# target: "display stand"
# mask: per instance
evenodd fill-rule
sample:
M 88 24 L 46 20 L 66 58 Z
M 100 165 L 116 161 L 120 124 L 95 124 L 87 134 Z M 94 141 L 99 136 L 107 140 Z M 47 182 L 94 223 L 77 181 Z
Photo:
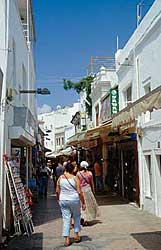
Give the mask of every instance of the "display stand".
M 7 177 L 10 194 L 12 205 L 13 214 L 14 220 L 15 234 L 20 235 L 26 232 L 29 237 L 34 231 L 34 228 L 32 220 L 32 215 L 26 200 L 25 192 L 24 191 L 24 187 L 21 181 L 19 174 L 18 174 L 16 165 L 14 165 L 14 162 L 5 161 L 5 163 L 7 171 Z

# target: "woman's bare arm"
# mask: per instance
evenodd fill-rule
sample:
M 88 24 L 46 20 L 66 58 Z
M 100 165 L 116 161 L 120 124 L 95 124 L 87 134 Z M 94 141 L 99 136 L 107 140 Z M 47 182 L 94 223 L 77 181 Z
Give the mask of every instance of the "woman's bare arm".
M 57 181 L 56 188 L 56 195 L 57 201 L 59 201 L 60 189 L 60 177 Z
M 78 177 L 76 176 L 75 178 L 77 191 L 79 195 L 81 203 L 82 203 L 82 209 L 85 210 L 85 202 L 83 194 L 81 190 L 80 181 Z

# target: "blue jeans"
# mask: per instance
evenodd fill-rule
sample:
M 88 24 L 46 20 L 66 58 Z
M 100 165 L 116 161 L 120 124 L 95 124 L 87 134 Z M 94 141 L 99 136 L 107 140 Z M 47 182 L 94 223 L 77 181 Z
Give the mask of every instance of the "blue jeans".
M 95 176 L 96 184 L 96 189 L 99 190 L 103 188 L 103 180 L 102 176 Z
M 79 232 L 81 228 L 80 227 L 80 216 L 81 214 L 80 209 L 81 207 L 79 199 L 78 201 L 62 200 L 63 201 L 59 201 L 59 203 L 61 210 L 63 221 L 63 229 L 62 236 L 69 236 L 70 234 L 70 224 L 71 216 L 74 220 L 74 232 L 78 233 Z
M 48 180 L 48 177 L 41 177 L 40 180 L 40 195 L 44 196 L 42 195 L 44 195 L 46 198 L 47 194 Z

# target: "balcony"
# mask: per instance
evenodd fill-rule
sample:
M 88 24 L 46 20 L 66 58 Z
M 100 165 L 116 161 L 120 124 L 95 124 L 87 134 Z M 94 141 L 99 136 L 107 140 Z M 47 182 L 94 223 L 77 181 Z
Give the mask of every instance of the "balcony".
M 9 127 L 9 138 L 12 139 L 14 145 L 25 145 L 23 144 L 34 145 L 36 142 L 35 138 L 36 136 L 36 122 L 33 116 L 30 111 L 27 107 L 14 107 L 13 109 L 14 113 L 13 120 L 13 125 Z

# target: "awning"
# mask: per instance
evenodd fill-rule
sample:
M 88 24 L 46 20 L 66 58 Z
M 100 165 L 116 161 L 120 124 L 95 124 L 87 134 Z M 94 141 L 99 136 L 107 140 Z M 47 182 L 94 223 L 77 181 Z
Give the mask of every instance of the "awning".
M 136 101 L 129 105 L 125 108 L 119 112 L 113 117 L 112 122 L 112 127 L 115 127 L 120 126 L 126 123 L 129 123 L 135 120 L 135 118 L 136 118 L 143 113 L 145 113 L 148 111 L 153 111 L 153 109 L 160 109 L 161 107 L 161 86 L 160 86 L 153 90 L 149 93 L 140 98 Z
M 34 146 L 36 143 L 36 141 L 34 137 L 28 132 L 23 128 L 18 126 L 13 126 L 9 127 L 9 139 L 13 140 L 13 141 L 16 146 L 21 145 L 25 146 L 27 145 Z
M 45 155 L 46 158 L 55 158 L 59 156 L 60 156 L 60 154 L 55 152 L 46 152 Z
M 78 136 L 79 134 L 78 133 L 68 138 L 68 140 L 67 144 L 73 146 L 77 145 L 78 140 Z
M 68 156 L 74 153 L 75 153 L 75 149 L 74 151 L 72 147 L 67 147 L 67 148 L 60 151 L 59 152 L 60 155 L 64 155 Z

